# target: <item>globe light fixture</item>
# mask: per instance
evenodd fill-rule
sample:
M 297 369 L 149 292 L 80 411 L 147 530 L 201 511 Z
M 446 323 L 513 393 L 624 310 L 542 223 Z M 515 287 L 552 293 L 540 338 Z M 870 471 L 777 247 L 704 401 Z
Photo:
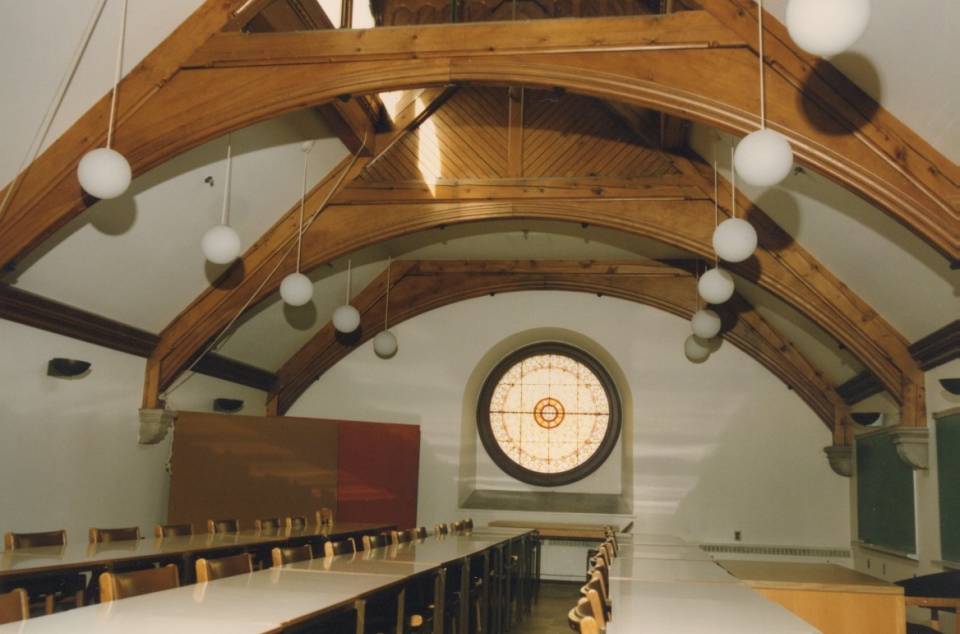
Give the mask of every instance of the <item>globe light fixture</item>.
M 699 309 L 693 316 L 691 320 L 691 327 L 693 334 L 703 340 L 708 340 L 714 337 L 720 332 L 722 324 L 720 316 L 715 311 L 708 309 Z
M 688 360 L 695 363 L 699 363 L 705 361 L 709 356 L 711 351 L 708 343 L 694 335 L 689 335 L 684 343 L 684 353 Z
M 799 47 L 810 54 L 827 57 L 839 54 L 853 45 L 865 33 L 870 17 L 871 9 L 869 0 L 791 0 L 787 3 L 785 21 L 790 36 Z
M 776 131 L 767 129 L 765 99 L 765 67 L 763 18 L 764 14 L 763 0 L 758 0 L 758 44 L 760 103 L 760 129 L 747 135 L 737 146 L 734 161 L 736 170 L 744 181 L 757 187 L 768 187 L 778 184 L 789 174 L 793 164 L 793 153 L 789 143 L 783 135 Z
M 359 327 L 361 319 L 359 312 L 356 308 L 349 304 L 339 306 L 334 312 L 333 317 L 333 323 L 336 330 L 342 333 L 347 334 L 354 332 Z
M 78 181 L 85 192 L 99 199 L 112 199 L 123 195 L 129 187 L 132 180 L 131 166 L 125 157 L 112 148 L 113 134 L 115 125 L 118 85 L 121 78 L 127 7 L 127 0 L 121 2 L 121 24 L 108 123 L 106 147 L 94 149 L 84 154 L 77 167 Z
M 730 273 L 718 266 L 707 271 L 700 279 L 698 283 L 698 291 L 701 298 L 707 303 L 717 305 L 721 304 L 729 300 L 733 295 L 735 288 L 734 282 Z
M 758 244 L 758 239 L 756 231 L 750 223 L 744 219 L 736 217 L 736 171 L 734 167 L 731 177 L 731 217 L 718 224 L 715 229 L 712 239 L 714 250 L 718 257 L 728 262 L 741 262 L 752 256 Z
M 786 137 L 774 130 L 765 128 L 751 133 L 739 142 L 735 150 L 734 167 L 744 181 L 756 187 L 771 187 L 783 181 L 789 174 L 793 166 L 793 151 Z
M 283 301 L 287 304 L 295 307 L 302 306 L 311 301 L 313 294 L 313 285 L 310 279 L 305 275 L 299 272 L 295 272 L 287 275 L 282 281 L 280 287 L 280 294 Z
M 236 231 L 228 225 L 219 224 L 213 226 L 204 233 L 201 243 L 201 249 L 206 259 L 215 264 L 228 264 L 232 262 L 239 256 L 241 249 L 241 241 Z
M 396 337 L 389 331 L 385 330 L 377 334 L 374 339 L 373 345 L 375 353 L 379 358 L 386 359 L 393 357 L 396 353 L 398 349 L 398 343 Z
M 87 194 L 103 200 L 113 199 L 123 195 L 130 186 L 132 179 L 132 171 L 129 163 L 123 155 L 108 147 L 94 149 L 88 152 L 82 157 L 78 165 L 77 174 L 80 185 Z

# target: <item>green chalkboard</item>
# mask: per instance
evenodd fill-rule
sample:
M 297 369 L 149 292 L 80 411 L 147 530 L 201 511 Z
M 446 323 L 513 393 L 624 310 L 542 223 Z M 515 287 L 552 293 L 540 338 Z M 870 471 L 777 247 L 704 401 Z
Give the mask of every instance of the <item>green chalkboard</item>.
M 936 430 L 941 531 L 942 559 L 953 562 L 960 562 L 960 412 L 937 419 Z
M 885 433 L 858 436 L 856 443 L 859 541 L 905 554 L 916 554 L 916 537 L 913 469 L 899 458 L 891 436 Z

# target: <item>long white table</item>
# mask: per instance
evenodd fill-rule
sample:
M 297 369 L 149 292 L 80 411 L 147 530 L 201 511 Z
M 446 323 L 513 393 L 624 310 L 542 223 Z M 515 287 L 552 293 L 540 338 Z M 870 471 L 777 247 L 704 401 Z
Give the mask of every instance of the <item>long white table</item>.
M 718 565 L 709 561 L 697 561 L 678 559 L 664 559 L 618 558 L 613 563 L 610 569 L 610 576 L 611 582 L 622 580 L 661 582 L 735 583 L 740 581 Z
M 108 634 L 134 632 L 149 634 L 228 632 L 242 634 L 275 631 L 340 609 L 354 609 L 358 601 L 403 584 L 414 576 L 433 573 L 439 575 L 445 565 L 475 556 L 529 532 L 520 530 L 504 534 L 431 537 L 422 542 L 378 549 L 363 553 L 297 563 L 261 571 L 71 610 L 22 622 L 0 626 L 0 634 L 19 632 L 30 634 L 97 631 Z M 156 553 L 154 546 L 147 546 L 148 552 Z

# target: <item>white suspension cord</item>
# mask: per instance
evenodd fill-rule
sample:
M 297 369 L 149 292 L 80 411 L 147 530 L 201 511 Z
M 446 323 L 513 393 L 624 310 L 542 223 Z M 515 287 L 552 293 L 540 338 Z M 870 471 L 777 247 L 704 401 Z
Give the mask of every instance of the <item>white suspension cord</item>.
M 736 170 L 733 159 L 735 150 L 731 145 L 731 218 L 736 218 Z
M 299 227 L 297 239 L 297 253 L 296 272 L 299 273 L 301 264 L 302 249 L 303 222 L 305 203 L 307 180 L 307 174 L 309 151 L 304 151 L 304 157 L 302 175 L 302 188 L 299 215 Z
M 719 224 L 719 209 L 718 176 L 718 165 L 716 155 L 716 148 L 714 148 L 714 159 L 713 164 L 714 172 L 713 177 L 714 175 L 713 183 L 714 191 L 713 195 L 715 211 L 715 231 Z M 715 266 L 719 268 L 719 256 L 715 251 Z
M 764 48 L 763 13 L 763 0 L 758 0 L 758 43 L 760 82 L 760 109 L 761 129 L 766 129 L 765 93 L 765 71 Z
M 112 147 L 112 141 L 115 121 L 118 87 L 122 74 L 122 63 L 124 47 L 127 11 L 128 0 L 121 0 L 121 13 L 120 32 L 117 51 L 117 55 L 109 118 L 106 146 L 108 149 Z
M 346 299 L 345 304 L 350 304 L 351 290 L 352 260 L 348 259 L 348 265 L 346 287 Z
M 391 271 L 392 257 L 388 257 L 387 276 L 387 280 L 385 302 L 384 332 L 388 330 L 389 301 L 391 281 Z
M 225 175 L 225 181 L 221 217 L 221 225 L 229 225 L 229 209 L 231 182 L 232 164 L 232 144 L 228 135 Z
M 15 177 L 8 187 L 0 206 L 0 219 L 4 215 L 14 192 L 17 188 L 28 166 L 35 160 L 39 153 L 75 74 L 104 8 L 107 0 L 100 0 L 90 17 L 67 70 L 63 76 L 43 118 L 23 159 L 19 166 Z

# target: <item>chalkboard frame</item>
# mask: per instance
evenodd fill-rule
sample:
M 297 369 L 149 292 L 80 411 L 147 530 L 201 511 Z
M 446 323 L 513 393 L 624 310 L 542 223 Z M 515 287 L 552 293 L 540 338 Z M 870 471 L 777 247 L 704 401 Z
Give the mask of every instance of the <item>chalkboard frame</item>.
M 897 452 L 891 427 L 856 435 L 855 445 L 857 484 L 857 515 L 858 539 L 861 544 L 900 554 L 909 557 L 915 557 L 917 552 L 916 497 L 914 469 L 902 461 Z

